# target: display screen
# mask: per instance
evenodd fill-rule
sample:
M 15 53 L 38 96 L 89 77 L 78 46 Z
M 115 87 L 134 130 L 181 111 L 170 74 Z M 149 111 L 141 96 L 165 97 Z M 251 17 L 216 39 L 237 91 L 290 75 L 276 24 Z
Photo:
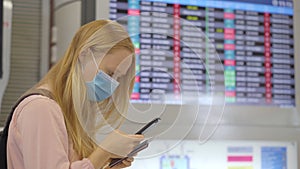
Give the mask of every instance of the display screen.
M 199 93 L 205 94 L 213 92 L 224 92 L 226 103 L 243 105 L 261 105 L 287 107 L 295 107 L 294 55 L 293 22 L 293 0 L 235 0 L 227 1 L 199 0 L 110 0 L 110 20 L 120 20 L 126 27 L 136 48 L 136 68 L 137 72 L 135 85 L 131 100 L 135 102 L 145 102 L 153 100 L 176 103 L 177 95 Z M 161 98 L 161 94 L 172 94 L 173 97 Z M 126 22 L 120 18 L 128 16 Z

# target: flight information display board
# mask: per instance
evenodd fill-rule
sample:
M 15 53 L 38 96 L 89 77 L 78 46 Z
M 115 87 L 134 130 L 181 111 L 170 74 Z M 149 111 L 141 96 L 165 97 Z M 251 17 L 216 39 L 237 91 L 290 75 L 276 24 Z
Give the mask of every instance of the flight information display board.
M 152 91 L 158 90 L 163 93 L 181 94 L 199 92 L 204 94 L 211 91 L 211 85 L 215 91 L 225 92 L 225 102 L 236 104 L 281 106 L 282 107 L 295 107 L 294 51 L 293 26 L 293 0 L 267 0 L 263 1 L 253 0 L 239 0 L 227 1 L 203 0 L 199 1 L 191 0 L 110 0 L 110 19 L 115 20 L 127 16 L 126 26 L 136 49 L 137 60 L 136 64 L 137 74 L 132 100 L 138 102 L 148 101 L 150 99 L 159 100 L 159 95 Z M 214 66 L 219 60 L 223 67 Z

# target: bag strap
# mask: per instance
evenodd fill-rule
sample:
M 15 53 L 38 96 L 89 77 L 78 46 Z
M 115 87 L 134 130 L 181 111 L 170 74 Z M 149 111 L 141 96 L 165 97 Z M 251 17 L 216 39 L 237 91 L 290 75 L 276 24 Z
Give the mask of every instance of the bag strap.
M 2 169 L 6 169 L 7 167 L 7 142 L 8 138 L 9 126 L 13 116 L 15 110 L 20 103 L 26 98 L 32 95 L 41 95 L 49 97 L 51 99 L 53 99 L 51 92 L 47 90 L 43 89 L 32 89 L 27 92 L 18 99 L 16 103 L 13 107 L 7 119 L 6 124 L 1 134 L 0 141 L 0 168 Z
M 8 136 L 9 126 L 13 116 L 15 110 L 20 103 L 26 98 L 33 95 L 40 95 L 48 97 L 51 99 L 53 98 L 51 93 L 49 93 L 51 92 L 45 89 L 35 89 L 33 90 L 28 92 L 23 95 L 18 99 L 16 103 L 11 110 L 10 114 L 8 116 L 5 126 L 4 125 L 2 136 Z

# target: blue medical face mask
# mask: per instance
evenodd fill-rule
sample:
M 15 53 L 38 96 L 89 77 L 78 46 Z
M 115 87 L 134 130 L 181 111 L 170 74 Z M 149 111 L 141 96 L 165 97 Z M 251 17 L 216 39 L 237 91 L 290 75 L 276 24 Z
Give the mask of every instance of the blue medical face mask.
M 95 101 L 99 102 L 111 96 L 119 85 L 119 82 L 114 79 L 101 70 L 99 70 L 99 71 L 95 77 L 92 81 L 86 82 L 87 91 L 88 97 L 91 101 Z M 91 51 L 93 58 L 98 70 L 98 66 L 97 64 L 94 56 L 92 52 L 93 51 Z

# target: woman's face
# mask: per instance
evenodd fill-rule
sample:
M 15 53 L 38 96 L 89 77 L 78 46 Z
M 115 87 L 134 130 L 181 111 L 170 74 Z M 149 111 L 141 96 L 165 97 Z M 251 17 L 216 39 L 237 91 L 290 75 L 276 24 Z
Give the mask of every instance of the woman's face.
M 83 76 L 85 81 L 89 81 L 93 80 L 99 69 L 100 69 L 107 74 L 115 79 L 116 79 L 126 74 L 132 62 L 132 54 L 128 49 L 124 48 L 119 48 L 121 49 L 114 49 L 110 52 L 106 54 L 103 58 L 99 59 L 95 53 L 94 54 L 97 64 L 97 65 L 94 63 L 93 58 L 90 58 L 88 63 L 87 63 L 83 72 Z

